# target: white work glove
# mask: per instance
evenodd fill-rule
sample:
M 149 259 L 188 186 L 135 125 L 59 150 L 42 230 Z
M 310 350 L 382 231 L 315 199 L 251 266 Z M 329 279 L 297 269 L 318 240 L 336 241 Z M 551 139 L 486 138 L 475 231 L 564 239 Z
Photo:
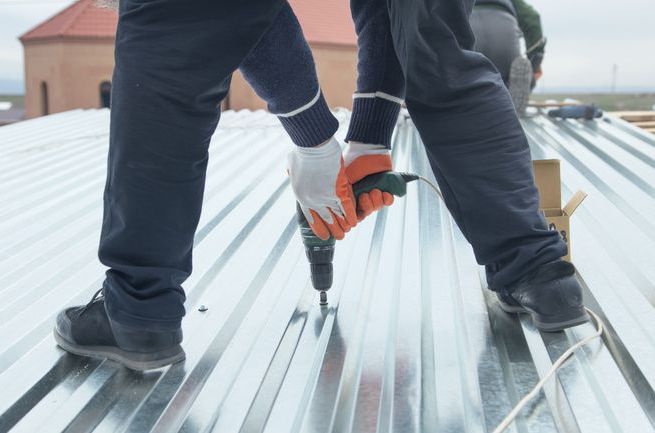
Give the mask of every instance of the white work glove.
M 347 146 L 343 155 L 347 174 L 350 183 L 354 184 L 367 176 L 374 174 L 392 170 L 392 162 L 390 150 L 382 145 L 368 144 L 357 142 L 350 142 Z M 393 204 L 394 198 L 392 194 L 377 189 L 373 189 L 368 193 L 361 193 L 357 199 L 357 217 L 359 221 L 376 211 Z
M 333 138 L 324 144 L 314 147 L 296 147 L 288 155 L 288 171 L 291 181 L 292 188 L 303 212 L 311 228 L 318 237 L 324 240 L 328 239 L 331 235 L 336 239 L 343 239 L 345 233 L 357 224 L 354 196 L 344 168 L 340 144 Z

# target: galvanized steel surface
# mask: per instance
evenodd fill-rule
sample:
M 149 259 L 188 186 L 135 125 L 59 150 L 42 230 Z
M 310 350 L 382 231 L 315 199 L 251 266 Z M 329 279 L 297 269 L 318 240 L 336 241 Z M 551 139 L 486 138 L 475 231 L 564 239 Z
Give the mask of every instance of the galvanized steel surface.
M 288 140 L 274 118 L 262 112 L 226 112 L 212 141 L 204 207 L 196 238 L 194 272 L 186 284 L 188 313 L 184 323 L 186 362 L 171 367 L 138 374 L 110 362 L 67 355 L 55 346 L 51 333 L 55 313 L 65 306 L 86 302 L 101 283 L 103 268 L 96 259 L 108 137 L 108 111 L 71 111 L 0 128 L 0 431 L 25 432 L 398 432 L 489 432 L 567 347 L 593 330 L 589 324 L 557 334 L 540 334 L 527 317 L 505 315 L 484 286 L 484 277 L 466 242 L 442 204 L 426 186 L 411 184 L 407 197 L 367 221 L 337 245 L 335 285 L 330 293 L 330 308 L 321 309 L 308 279 L 308 268 L 293 218 L 293 198 L 283 169 Z M 655 139 L 620 120 L 554 121 L 540 115 L 524 122 L 535 158 L 561 158 L 565 199 L 580 188 L 590 196 L 572 219 L 575 262 L 588 289 L 587 302 L 610 325 L 604 346 L 599 341 L 577 354 L 509 429 L 515 432 L 651 432 L 655 423 L 655 219 Z M 417 134 L 408 120 L 400 123 L 393 141 L 397 168 L 430 173 Z

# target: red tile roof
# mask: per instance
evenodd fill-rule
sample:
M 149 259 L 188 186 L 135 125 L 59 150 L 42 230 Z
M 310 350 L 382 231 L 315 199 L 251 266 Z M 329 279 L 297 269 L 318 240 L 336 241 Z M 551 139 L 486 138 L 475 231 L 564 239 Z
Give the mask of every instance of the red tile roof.
M 24 42 L 36 40 L 60 38 L 114 38 L 117 24 L 117 14 L 113 10 L 97 7 L 93 0 L 79 0 L 73 4 L 26 33 L 19 39 Z
M 117 21 L 117 16 L 114 11 L 95 6 L 94 0 L 79 0 L 70 6 L 20 37 L 22 42 L 38 40 L 62 38 L 114 38 Z M 310 43 L 321 43 L 343 45 L 356 45 L 356 40 L 353 25 L 347 0 L 289 0 L 301 23 L 305 36 Z

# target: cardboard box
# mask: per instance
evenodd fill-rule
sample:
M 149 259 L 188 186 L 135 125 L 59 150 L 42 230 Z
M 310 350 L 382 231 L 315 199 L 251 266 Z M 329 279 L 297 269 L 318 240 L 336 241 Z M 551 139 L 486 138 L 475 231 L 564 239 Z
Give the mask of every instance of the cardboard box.
M 537 160 L 533 161 L 535 180 L 539 191 L 540 205 L 540 209 L 549 223 L 549 229 L 558 231 L 568 247 L 568 254 L 564 259 L 570 262 L 572 248 L 570 228 L 570 218 L 581 203 L 586 198 L 587 194 L 582 191 L 577 191 L 565 206 L 562 208 L 560 168 L 560 160 L 552 159 L 554 160 Z

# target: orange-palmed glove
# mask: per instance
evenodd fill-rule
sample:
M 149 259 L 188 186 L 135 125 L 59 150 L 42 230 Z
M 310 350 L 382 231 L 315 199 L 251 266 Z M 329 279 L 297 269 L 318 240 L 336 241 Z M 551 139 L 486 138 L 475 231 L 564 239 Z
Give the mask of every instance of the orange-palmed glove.
M 344 152 L 344 160 L 346 169 L 346 173 L 351 184 L 354 184 L 365 177 L 372 174 L 384 172 L 392 170 L 392 162 L 390 152 L 385 146 L 355 142 L 350 142 Z M 375 189 L 370 192 L 361 194 L 358 198 L 357 203 L 357 218 L 359 222 L 369 215 L 385 206 L 389 206 L 393 204 L 394 198 L 392 194 Z
M 340 146 L 337 140 L 333 138 L 326 143 L 315 147 L 297 147 L 289 153 L 288 162 L 288 171 L 291 181 L 292 188 L 303 212 L 315 235 L 324 240 L 332 236 L 338 240 L 343 239 L 346 233 L 357 224 L 357 218 L 354 198 L 351 185 L 347 178 Z

